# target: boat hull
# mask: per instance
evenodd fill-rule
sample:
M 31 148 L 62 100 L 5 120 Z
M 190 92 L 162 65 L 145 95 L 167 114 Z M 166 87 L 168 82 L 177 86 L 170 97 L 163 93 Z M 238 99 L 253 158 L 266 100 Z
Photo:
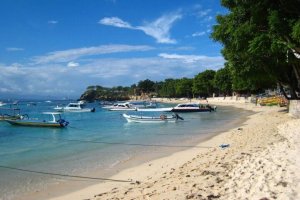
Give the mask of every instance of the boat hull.
M 143 116 L 131 115 L 123 114 L 123 116 L 128 122 L 143 123 L 161 123 L 172 122 L 176 122 L 177 120 L 176 118 L 172 117 L 149 117 Z
M 191 112 L 211 112 L 211 109 L 184 109 L 174 108 L 173 107 L 172 112 L 186 112 L 184 113 Z
M 11 120 L 16 120 L 21 119 L 21 116 L 6 116 L 0 115 L 0 121 Z
M 171 112 L 173 108 L 137 108 L 137 111 L 146 112 Z
M 96 110 L 92 109 L 84 109 L 86 108 L 82 109 L 71 109 L 57 108 L 53 108 L 58 112 L 74 112 L 78 113 L 87 112 L 93 112 Z
M 109 111 L 135 111 L 138 109 L 134 108 L 113 108 L 109 109 Z
M 12 125 L 23 126 L 40 127 L 46 127 L 61 128 L 66 127 L 66 125 L 54 122 L 39 122 L 31 121 L 15 120 L 4 120 L 6 121 Z

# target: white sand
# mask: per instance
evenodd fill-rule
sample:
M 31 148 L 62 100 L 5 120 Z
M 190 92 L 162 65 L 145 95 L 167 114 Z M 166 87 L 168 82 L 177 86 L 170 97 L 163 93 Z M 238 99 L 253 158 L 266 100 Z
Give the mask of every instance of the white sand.
M 259 199 L 263 198 L 274 199 L 299 199 L 299 193 L 300 189 L 299 182 L 299 164 L 300 120 L 292 119 L 284 112 L 284 108 L 272 107 L 257 107 L 251 104 L 235 104 L 233 105 L 257 112 L 245 122 L 243 126 L 234 128 L 198 145 L 199 146 L 209 146 L 214 148 L 205 149 L 201 148 L 194 148 L 179 152 L 164 158 L 159 159 L 122 171 L 110 178 L 117 179 L 122 179 L 126 180 L 130 177 L 139 183 L 127 183 L 107 182 L 99 184 L 68 194 L 53 199 L 58 200 L 73 199 L 150 199 Z M 218 146 L 223 143 L 231 144 L 229 148 L 222 149 Z

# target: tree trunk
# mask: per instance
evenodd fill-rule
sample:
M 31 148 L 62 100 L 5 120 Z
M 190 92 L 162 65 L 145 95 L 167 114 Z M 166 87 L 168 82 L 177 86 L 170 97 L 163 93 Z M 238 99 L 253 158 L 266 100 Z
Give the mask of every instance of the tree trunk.
M 297 91 L 299 91 L 300 87 L 300 73 L 298 69 L 297 70 L 297 65 L 296 67 L 293 63 L 292 66 L 292 67 L 294 71 L 297 82 L 297 88 L 298 86 L 297 90 L 298 89 Z
M 278 85 L 279 83 L 280 90 L 284 96 L 285 98 L 289 100 L 290 99 L 287 95 L 283 87 L 283 86 L 279 81 Z

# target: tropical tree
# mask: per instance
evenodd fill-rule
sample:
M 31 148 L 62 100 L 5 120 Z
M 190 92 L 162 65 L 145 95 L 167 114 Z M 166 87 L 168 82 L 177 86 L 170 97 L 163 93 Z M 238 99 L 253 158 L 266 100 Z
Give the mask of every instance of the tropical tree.
M 220 69 L 216 72 L 214 79 L 215 89 L 216 87 L 219 91 L 219 93 L 223 93 L 225 95 L 229 95 L 232 91 L 232 75 L 230 70 L 228 66 L 225 67 Z
M 211 36 L 213 39 L 222 43 L 224 47 L 222 53 L 230 66 L 233 77 L 233 86 L 239 89 L 247 87 L 253 90 L 269 87 L 273 87 L 275 83 L 279 84 L 284 93 L 283 86 L 290 88 L 291 99 L 299 99 L 300 87 L 300 0 L 245 0 L 241 1 L 235 0 L 222 0 L 222 5 L 229 10 L 228 14 L 217 16 L 217 25 L 214 26 L 214 30 Z
M 177 79 L 175 91 L 176 91 L 176 96 L 185 97 L 189 97 L 189 98 L 193 96 L 192 88 L 193 84 L 193 79 L 183 78 L 178 80 Z
M 161 88 L 159 91 L 159 96 L 164 97 L 169 97 L 167 98 L 175 97 L 176 95 L 176 80 L 174 79 L 164 79 L 166 80 L 162 83 Z
M 214 77 L 216 72 L 213 70 L 207 70 L 203 72 L 202 72 L 195 76 L 192 89 L 193 93 L 202 96 L 207 97 L 213 94 L 214 90 Z
M 156 83 L 148 79 L 145 80 L 141 81 L 139 81 L 138 86 L 138 87 L 141 91 L 146 93 L 153 92 L 154 90 L 154 84 Z

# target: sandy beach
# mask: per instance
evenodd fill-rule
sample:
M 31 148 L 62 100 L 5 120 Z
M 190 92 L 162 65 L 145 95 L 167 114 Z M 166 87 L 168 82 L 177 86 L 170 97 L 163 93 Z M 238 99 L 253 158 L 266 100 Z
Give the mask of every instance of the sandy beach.
M 300 150 L 299 144 L 300 140 L 300 119 L 293 119 L 286 113 L 286 108 L 274 107 L 262 107 L 247 103 L 209 102 L 213 104 L 234 106 L 256 112 L 242 125 L 220 134 L 194 147 L 171 155 L 166 157 L 151 161 L 135 167 L 124 170 L 109 178 L 132 181 L 123 183 L 109 181 L 95 185 L 52 199 L 58 200 L 73 199 L 140 199 L 300 199 L 299 193 L 300 189 L 300 176 L 299 172 L 300 162 L 299 156 Z M 221 148 L 220 144 L 229 144 L 229 147 Z M 211 148 L 198 148 L 204 145 Z

